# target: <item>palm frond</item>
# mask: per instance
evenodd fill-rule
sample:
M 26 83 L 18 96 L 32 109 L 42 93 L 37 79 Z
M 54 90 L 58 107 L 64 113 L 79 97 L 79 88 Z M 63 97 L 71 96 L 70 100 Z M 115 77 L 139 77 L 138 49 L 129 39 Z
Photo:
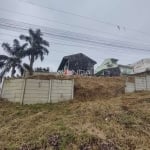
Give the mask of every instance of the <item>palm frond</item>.
M 29 40 L 30 42 L 30 37 L 25 35 L 21 35 L 18 37 L 22 40 L 24 40 L 28 42 Z
M 20 42 L 16 39 L 14 39 L 13 42 L 13 47 L 18 48 L 16 47 L 20 47 Z
M 49 47 L 49 42 L 45 40 L 42 39 L 41 44 L 45 46 Z
M 0 61 L 4 61 L 8 59 L 9 57 L 5 55 L 0 55 Z
M 22 77 L 25 71 L 25 68 L 20 64 L 18 64 L 17 67 L 21 75 Z
M 49 54 L 49 50 L 46 48 L 42 46 L 42 50 L 44 54 L 44 55 L 48 55 Z
M 28 64 L 24 63 L 23 66 L 25 70 L 30 71 L 30 66 Z
M 21 59 L 25 57 L 26 55 L 27 45 L 29 44 L 26 43 L 24 44 L 16 49 L 18 49 L 16 52 L 16 56 Z
M 44 55 L 48 55 L 49 51 L 47 48 L 48 46 L 49 48 L 49 42 L 43 39 L 43 35 L 40 29 L 35 30 L 35 31 L 31 29 L 29 29 L 29 36 L 23 35 L 20 36 L 20 39 L 26 41 L 27 43 L 25 43 L 26 45 L 25 44 L 23 48 L 24 50 L 22 54 L 22 57 L 24 57 L 28 56 L 30 61 L 30 65 L 24 64 L 23 67 L 31 73 L 32 71 L 34 61 L 40 58 L 41 61 L 45 60 L 44 59 Z M 27 45 L 28 42 L 29 45 Z M 33 59 L 34 57 L 34 60 Z
M 22 75 L 23 69 L 23 68 L 21 64 L 22 62 L 22 57 L 23 59 L 28 53 L 27 48 L 28 44 L 26 43 L 22 45 L 20 44 L 19 40 L 15 39 L 14 38 L 12 47 L 7 43 L 3 43 L 2 46 L 4 50 L 8 53 L 8 57 L 7 55 L 0 55 L 0 77 L 2 78 L 5 74 L 11 70 L 12 70 L 12 74 L 13 76 L 16 72 L 16 68 L 17 70 L 18 68 L 21 73 Z M 21 37 L 23 40 L 23 38 L 27 40 L 31 38 L 23 35 Z M 27 50 L 27 54 L 26 53 Z
M 44 59 L 44 53 L 41 51 L 39 51 L 35 57 L 35 60 L 39 59 L 37 58 L 40 57 L 40 60 L 43 61 Z
M 0 73 L 0 78 L 3 78 L 6 74 L 7 73 L 10 71 L 11 67 L 9 66 L 5 67 Z
M 43 35 L 40 29 L 37 29 L 36 32 L 35 32 L 38 37 L 41 37 Z
M 22 45 L 21 48 L 23 50 L 25 50 L 27 48 L 28 44 L 29 43 L 26 43 Z
M 0 62 L 0 69 L 2 69 L 5 65 L 5 63 L 4 62 Z
M 4 50 L 5 51 L 11 56 L 15 55 L 14 54 L 13 50 L 12 49 L 8 43 L 4 43 L 3 42 L 2 47 Z
M 44 60 L 44 55 L 40 55 L 41 62 L 42 61 Z
M 31 29 L 29 29 L 29 33 L 30 37 L 35 37 L 35 32 Z

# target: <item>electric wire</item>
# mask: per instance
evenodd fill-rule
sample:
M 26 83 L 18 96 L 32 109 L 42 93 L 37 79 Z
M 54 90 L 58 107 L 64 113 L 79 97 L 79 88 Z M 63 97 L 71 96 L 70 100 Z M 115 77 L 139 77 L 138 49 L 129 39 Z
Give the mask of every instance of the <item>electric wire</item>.
M 148 47 L 148 49 L 136 47 L 131 46 L 133 45 L 128 45 L 131 43 L 119 43 L 120 41 L 115 40 L 107 41 L 90 35 L 78 33 L 69 31 L 53 29 L 51 28 L 43 28 L 45 31 L 43 31 L 43 33 L 50 36 L 54 36 L 59 38 L 63 38 L 75 41 L 79 41 L 77 40 L 84 42 L 94 43 L 95 44 L 108 46 L 112 47 L 116 47 L 128 49 L 128 48 L 131 49 L 139 50 L 148 51 L 150 50 Z M 13 29 L 12 28 L 16 30 L 18 30 L 18 29 L 22 31 L 24 30 L 24 31 L 28 30 L 29 26 L 27 27 L 26 28 L 21 26 L 17 24 L 13 24 L 12 22 L 8 24 L 8 23 L 0 21 L 0 27 L 6 29 L 11 29 L 9 28 Z M 26 25 L 31 25 L 31 24 L 23 24 Z M 34 28 L 35 26 L 32 24 L 32 25 Z M 117 41 L 117 43 L 113 43 L 115 42 Z M 40 27 L 42 28 L 41 26 Z

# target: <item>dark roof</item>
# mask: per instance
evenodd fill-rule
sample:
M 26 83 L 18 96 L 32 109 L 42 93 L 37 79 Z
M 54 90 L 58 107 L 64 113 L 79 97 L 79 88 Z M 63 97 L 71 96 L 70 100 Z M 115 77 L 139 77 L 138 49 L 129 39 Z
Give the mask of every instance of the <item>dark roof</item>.
M 65 56 L 64 56 L 58 68 L 58 70 L 62 70 L 61 69 L 68 60 L 72 60 L 72 58 L 78 57 L 82 57 L 80 56 L 85 57 L 90 61 L 91 61 L 91 62 L 94 66 L 97 62 L 92 59 L 84 54 L 82 53 L 78 53 L 76 54 Z
M 133 67 L 129 65 L 122 65 L 120 64 L 117 66 L 122 67 L 128 68 L 132 69 Z
M 118 61 L 118 59 L 114 58 L 108 58 L 113 61 Z

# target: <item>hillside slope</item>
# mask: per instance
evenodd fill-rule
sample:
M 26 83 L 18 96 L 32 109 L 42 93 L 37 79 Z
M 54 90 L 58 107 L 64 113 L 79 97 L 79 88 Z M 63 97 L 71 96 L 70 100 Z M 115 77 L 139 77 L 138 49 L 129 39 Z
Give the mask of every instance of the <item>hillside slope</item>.
M 150 93 L 148 92 L 137 93 L 124 95 L 113 98 L 107 100 L 98 98 L 93 101 L 88 100 L 84 102 L 82 101 L 77 101 L 65 103 L 55 104 L 35 105 L 25 106 L 21 106 L 18 104 L 14 104 L 4 101 L 0 100 L 0 150 L 7 149 L 14 150 L 12 149 L 29 150 L 53 150 L 51 149 L 60 150 L 119 150 L 150 149 Z

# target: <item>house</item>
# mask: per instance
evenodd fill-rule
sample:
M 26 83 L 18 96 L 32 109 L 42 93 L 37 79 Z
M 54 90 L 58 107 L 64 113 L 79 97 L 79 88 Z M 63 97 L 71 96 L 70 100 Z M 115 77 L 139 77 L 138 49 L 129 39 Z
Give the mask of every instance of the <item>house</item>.
M 131 66 L 127 65 L 119 65 L 118 63 L 118 59 L 110 58 L 106 59 L 105 59 L 103 63 L 98 67 L 97 68 L 95 71 L 95 75 L 98 76 L 116 76 L 125 75 L 132 74 L 133 70 Z
M 133 73 L 136 74 L 147 72 L 149 72 L 150 70 L 150 58 L 146 58 L 144 59 L 143 59 L 133 64 Z
M 133 74 L 133 67 L 130 65 L 121 65 L 119 64 L 118 66 L 120 70 L 122 76 L 123 75 L 129 75 Z
M 110 59 L 105 59 L 103 63 L 98 67 L 97 68 L 95 71 L 95 75 L 98 76 L 119 76 L 120 75 L 120 71 L 118 67 L 117 62 L 119 60 L 112 58 L 108 58 Z
M 84 54 L 80 53 L 72 55 L 71 55 L 63 57 L 63 58 L 58 68 L 58 71 L 62 71 L 66 73 L 67 73 L 66 71 L 70 72 L 69 73 L 69 75 L 71 70 L 72 74 L 84 74 L 93 75 L 94 73 L 94 66 L 96 63 L 96 61 L 95 61 Z

